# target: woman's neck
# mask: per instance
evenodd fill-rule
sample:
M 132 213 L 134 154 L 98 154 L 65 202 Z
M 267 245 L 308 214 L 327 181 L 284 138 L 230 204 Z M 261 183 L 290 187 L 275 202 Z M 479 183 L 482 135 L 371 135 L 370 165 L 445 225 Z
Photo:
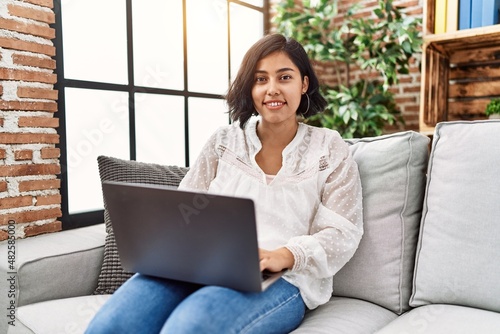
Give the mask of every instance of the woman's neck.
M 265 174 L 272 175 L 276 175 L 282 167 L 282 153 L 286 146 L 292 141 L 296 134 L 298 129 L 298 123 L 287 122 L 286 124 L 280 123 L 281 124 L 260 122 L 257 125 L 257 133 L 262 145 L 261 149 L 257 154 L 255 158 L 258 165 Z
M 296 134 L 298 129 L 298 121 L 291 122 L 277 123 L 270 123 L 260 120 L 257 125 L 257 134 L 263 146 L 266 145 L 285 147 L 292 141 Z

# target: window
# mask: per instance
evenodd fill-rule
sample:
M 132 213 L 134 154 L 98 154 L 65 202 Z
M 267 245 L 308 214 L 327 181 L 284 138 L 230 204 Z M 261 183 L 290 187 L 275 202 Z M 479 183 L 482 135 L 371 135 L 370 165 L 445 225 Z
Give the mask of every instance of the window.
M 236 73 L 244 52 L 268 30 L 268 0 L 105 0 L 57 0 L 55 4 L 57 64 L 61 145 L 63 227 L 67 229 L 91 224 L 102 221 L 103 208 L 100 182 L 97 167 L 97 156 L 102 155 L 153 163 L 187 166 L 195 159 L 209 135 L 219 126 L 230 123 L 222 96 L 227 90 L 229 82 Z

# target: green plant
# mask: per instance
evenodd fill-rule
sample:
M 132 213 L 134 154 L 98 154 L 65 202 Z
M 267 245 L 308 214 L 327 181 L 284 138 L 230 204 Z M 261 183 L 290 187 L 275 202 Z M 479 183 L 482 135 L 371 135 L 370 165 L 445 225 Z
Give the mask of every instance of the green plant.
M 500 98 L 495 98 L 491 100 L 490 101 L 487 106 L 485 112 L 486 116 L 489 116 L 495 114 L 500 114 Z
M 322 87 L 323 93 L 328 102 L 328 106 L 324 113 L 319 114 L 307 121 L 314 125 L 335 128 L 346 138 L 381 135 L 386 125 L 403 121 L 394 101 L 394 97 L 389 88 L 399 82 L 398 74 L 408 74 L 411 56 L 421 51 L 422 38 L 419 28 L 421 19 L 406 16 L 392 4 L 392 0 L 378 0 L 378 8 L 374 10 L 377 20 L 354 15 L 361 8 L 359 4 L 352 7 L 345 13 L 342 21 L 336 25 L 340 17 L 336 0 L 285 0 L 278 4 L 275 22 L 280 32 L 295 39 L 301 43 L 312 59 L 321 63 L 333 63 L 337 85 Z M 363 76 L 358 79 L 353 79 L 350 74 L 357 69 L 363 70 Z

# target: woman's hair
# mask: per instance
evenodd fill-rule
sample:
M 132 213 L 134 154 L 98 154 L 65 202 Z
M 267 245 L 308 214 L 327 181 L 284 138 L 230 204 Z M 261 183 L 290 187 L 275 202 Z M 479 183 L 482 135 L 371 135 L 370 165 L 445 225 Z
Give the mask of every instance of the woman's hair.
M 303 47 L 295 40 L 279 34 L 270 34 L 262 38 L 258 41 L 248 50 L 243 59 L 237 75 L 230 87 L 225 97 L 229 110 L 229 114 L 232 120 L 240 122 L 240 127 L 243 128 L 246 123 L 255 112 L 252 95 L 252 90 L 254 83 L 254 77 L 257 63 L 263 58 L 275 52 L 282 52 L 286 54 L 300 71 L 302 81 L 306 75 L 309 79 L 309 85 L 306 94 L 303 94 L 298 108 L 296 113 L 306 118 L 323 111 L 327 103 L 319 91 L 319 82 L 306 53 Z

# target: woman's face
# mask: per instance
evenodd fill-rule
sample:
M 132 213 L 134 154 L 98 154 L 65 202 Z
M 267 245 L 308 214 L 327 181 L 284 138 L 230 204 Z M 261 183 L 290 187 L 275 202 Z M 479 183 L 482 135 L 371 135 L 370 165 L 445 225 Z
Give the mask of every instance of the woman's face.
M 252 89 L 252 97 L 255 108 L 262 118 L 262 122 L 279 123 L 290 121 L 296 122 L 296 112 L 299 106 L 302 95 L 308 90 L 309 79 L 306 75 L 302 81 L 300 72 L 298 68 L 291 60 L 286 53 L 280 52 L 275 52 L 265 57 L 258 61 L 254 75 L 254 83 Z

